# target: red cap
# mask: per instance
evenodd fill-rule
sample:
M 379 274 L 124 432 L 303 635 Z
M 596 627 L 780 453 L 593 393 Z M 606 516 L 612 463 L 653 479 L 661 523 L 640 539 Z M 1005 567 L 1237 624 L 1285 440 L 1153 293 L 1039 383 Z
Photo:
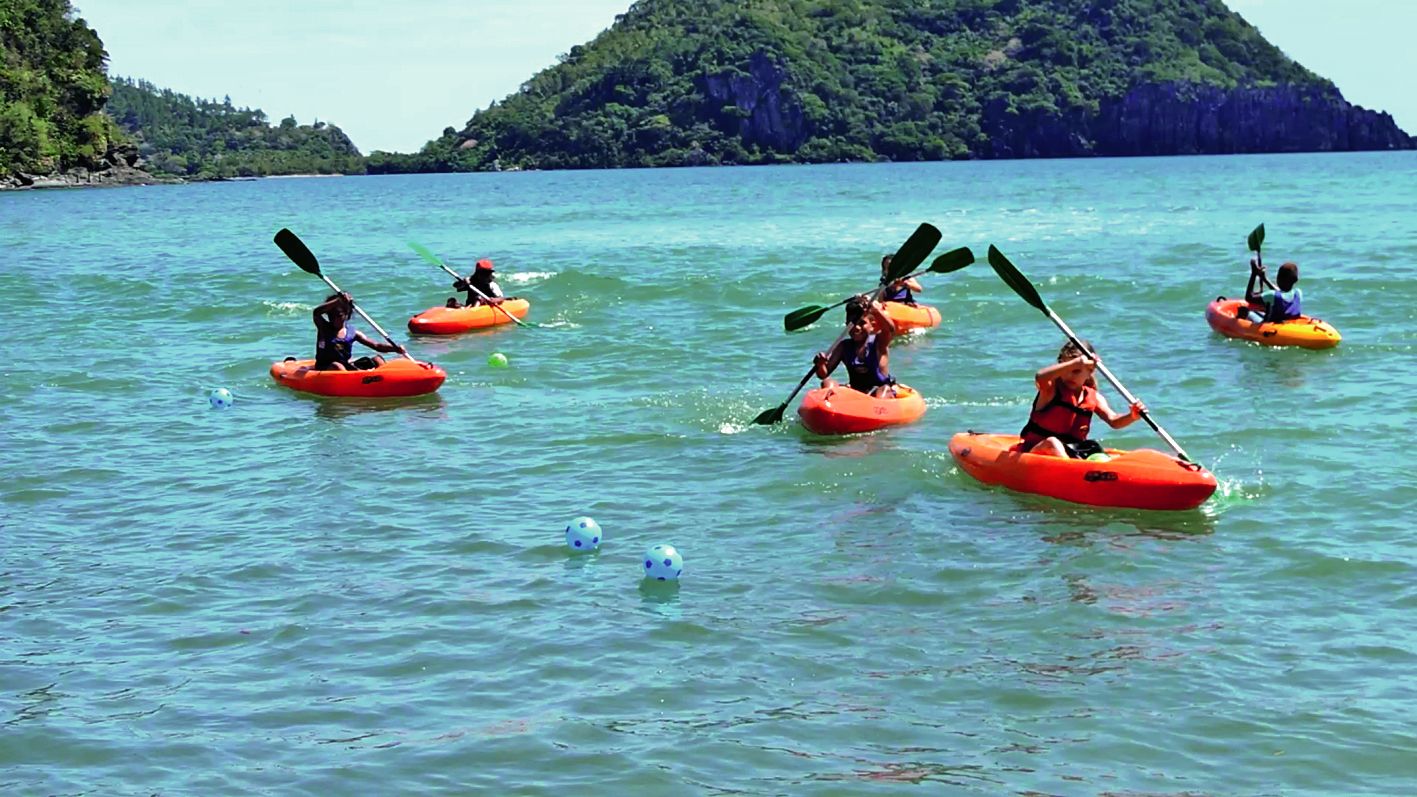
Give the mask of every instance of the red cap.
M 495 269 L 494 268 L 492 261 L 484 258 L 477 261 L 476 266 L 477 269 L 483 269 L 491 271 Z

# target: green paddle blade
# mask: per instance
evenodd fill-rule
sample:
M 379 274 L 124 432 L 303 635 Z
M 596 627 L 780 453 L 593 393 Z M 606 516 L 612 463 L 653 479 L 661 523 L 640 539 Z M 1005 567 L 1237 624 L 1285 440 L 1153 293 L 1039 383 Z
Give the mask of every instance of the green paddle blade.
M 274 242 L 286 255 L 293 262 L 304 271 L 319 276 L 321 272 L 317 259 L 304 243 L 292 232 L 288 228 L 283 228 L 274 235 Z
M 893 256 L 885 279 L 886 283 L 893 282 L 914 271 L 929 255 L 942 238 L 940 231 L 929 223 L 922 223 Z
M 799 330 L 811 325 L 821 318 L 832 307 L 816 305 L 811 305 L 784 315 L 784 329 L 789 332 Z
M 962 269 L 973 263 L 975 259 L 971 250 L 967 247 L 961 247 L 945 253 L 936 258 L 927 270 L 930 273 L 948 273 Z
M 988 254 L 988 261 L 1001 279 L 1028 303 L 1042 312 L 1047 313 L 1047 307 L 1032 283 L 991 243 Z
M 415 242 L 407 242 L 407 245 L 421 257 L 434 265 L 443 266 L 443 262 L 435 254 L 425 247 Z
M 1265 238 L 1265 231 L 1264 224 L 1260 223 L 1249 235 L 1247 240 L 1248 246 L 1250 251 L 1260 251 Z

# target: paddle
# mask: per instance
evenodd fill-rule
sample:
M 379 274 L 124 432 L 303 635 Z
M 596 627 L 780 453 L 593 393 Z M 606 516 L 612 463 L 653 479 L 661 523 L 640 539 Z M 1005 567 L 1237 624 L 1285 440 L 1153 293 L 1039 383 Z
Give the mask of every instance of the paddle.
M 988 254 L 989 263 L 1004 282 L 1029 304 L 1042 312 L 1059 327 L 1072 343 L 1081 350 L 1085 350 L 1078 338 L 1066 324 L 1046 305 L 1034 286 L 995 246 L 991 245 Z M 1188 462 L 1193 461 L 1173 438 L 1150 417 L 1149 413 L 1144 411 L 1141 416 L 1170 446 L 1180 458 Z M 1098 362 L 1097 367 L 1106 378 L 1131 405 L 1138 401 L 1102 363 Z
M 283 228 L 274 235 L 274 241 L 290 260 L 303 270 L 321 278 L 334 292 L 341 293 L 340 289 L 326 276 L 322 273 L 316 258 L 304 243 L 289 229 Z M 354 310 L 405 357 L 414 362 L 420 362 L 413 358 L 396 342 L 366 313 L 355 303 Z M 419 364 L 427 366 L 427 362 Z
M 1256 253 L 1256 262 L 1262 269 L 1262 254 L 1261 250 L 1265 237 L 1265 231 L 1264 224 L 1260 223 L 1249 235 L 1247 239 L 1247 244 L 1250 250 Z M 1263 286 L 1267 286 L 1271 289 L 1276 289 L 1276 286 L 1270 282 L 1268 278 L 1261 273 L 1261 282 Z M 1250 283 L 1253 284 L 1253 278 Z
M 959 270 L 974 262 L 974 256 L 968 247 L 961 247 L 942 254 L 933 261 L 929 268 L 890 281 L 886 284 L 905 278 L 910 278 L 926 273 L 935 273 L 944 274 Z M 803 307 L 784 316 L 784 329 L 789 332 L 805 328 L 820 319 L 825 313 L 850 301 L 849 297 L 829 306 L 814 305 Z
M 898 280 L 921 264 L 939 242 L 942 236 L 938 229 L 927 223 L 921 223 L 893 257 L 888 270 L 886 282 L 875 292 L 873 299 L 879 299 L 890 283 Z M 752 423 L 759 425 L 770 425 L 780 422 L 788 406 L 815 372 L 816 367 L 815 363 L 804 376 L 788 398 L 780 406 L 761 412 Z M 846 335 L 849 328 L 844 328 L 833 343 L 832 348 Z
M 447 273 L 459 281 L 463 277 L 451 269 L 431 251 L 415 242 L 408 242 L 409 247 L 427 261 L 441 268 Z M 513 315 L 499 304 L 493 304 L 489 301 L 488 304 L 498 309 L 511 320 L 521 326 L 526 327 L 533 326 L 538 327 L 541 325 L 536 325 L 525 322 Z M 485 300 L 490 300 L 488 296 L 468 282 L 468 288 Z

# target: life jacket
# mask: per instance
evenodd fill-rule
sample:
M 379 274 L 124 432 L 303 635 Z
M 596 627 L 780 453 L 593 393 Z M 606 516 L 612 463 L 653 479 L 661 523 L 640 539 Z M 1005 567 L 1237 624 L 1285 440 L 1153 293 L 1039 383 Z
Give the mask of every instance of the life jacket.
M 837 345 L 847 347 L 843 350 L 841 361 L 848 371 L 850 388 L 867 394 L 878 386 L 894 384 L 895 380 L 881 370 L 880 356 L 877 346 L 877 336 L 871 333 L 865 341 L 864 354 L 859 352 L 856 342 L 848 338 Z
M 1054 394 L 1051 400 L 1041 408 L 1037 408 L 1037 394 L 1028 422 L 1020 433 L 1023 443 L 1023 450 L 1028 451 L 1048 437 L 1055 437 L 1065 444 L 1079 444 L 1087 439 L 1092 418 L 1097 406 L 1097 391 L 1092 386 L 1085 386 L 1075 393 L 1059 379 L 1054 382 Z
M 336 362 L 350 367 L 353 346 L 357 333 L 352 327 L 347 324 L 343 328 L 344 334 L 337 333 L 329 336 L 322 336 L 317 339 L 316 364 L 317 369 L 326 367 Z
M 910 289 L 902 284 L 899 290 L 893 292 L 888 290 L 883 297 L 883 301 L 897 302 L 904 303 L 915 304 L 916 301 Z M 883 279 L 882 285 L 886 284 Z
M 1301 316 L 1301 306 L 1302 294 L 1300 289 L 1296 286 L 1286 293 L 1278 290 L 1273 291 L 1269 298 L 1268 307 L 1264 317 L 1265 322 L 1280 322 Z

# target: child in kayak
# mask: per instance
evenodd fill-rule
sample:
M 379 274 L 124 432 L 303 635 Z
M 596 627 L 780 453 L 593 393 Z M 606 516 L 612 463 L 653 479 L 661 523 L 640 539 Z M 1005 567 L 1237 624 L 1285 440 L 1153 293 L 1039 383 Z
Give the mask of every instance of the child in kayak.
M 838 386 L 829 376 L 839 364 L 845 364 L 849 377 L 849 384 L 852 389 L 874 396 L 895 396 L 895 380 L 889 373 L 889 345 L 896 332 L 895 324 L 885 312 L 881 304 L 865 296 L 857 296 L 847 303 L 846 310 L 848 336 L 837 343 L 829 353 L 819 351 L 814 358 L 817 376 L 823 380 L 822 387 L 826 388 Z
M 352 296 L 346 292 L 329 295 L 322 304 L 315 307 L 312 314 L 317 331 L 315 370 L 363 370 L 375 368 L 384 362 L 382 357 L 363 357 L 351 362 L 353 342 L 358 342 L 365 346 L 384 353 L 397 352 L 407 356 L 406 350 L 401 346 L 376 341 L 348 325 L 354 306 Z
M 466 303 L 461 305 L 455 297 L 448 300 L 447 307 L 456 308 L 460 306 L 473 307 L 482 304 L 494 305 L 502 303 L 505 299 L 502 289 L 493 278 L 494 268 L 492 261 L 485 258 L 477 261 L 474 272 L 467 277 L 457 279 L 453 284 L 455 290 L 466 291 Z
M 1263 314 L 1250 310 L 1244 310 L 1249 320 L 1259 323 L 1276 323 L 1301 316 L 1302 292 L 1296 285 L 1299 279 L 1298 265 L 1290 261 L 1282 264 L 1277 275 L 1278 286 L 1268 280 L 1264 267 L 1257 259 L 1252 259 L 1250 279 L 1246 289 L 1246 298 L 1249 303 L 1262 305 L 1265 309 Z M 1265 286 L 1272 290 L 1268 295 L 1262 291 Z M 1256 281 L 1260 283 L 1258 291 Z
M 1063 457 L 1086 458 L 1103 453 L 1100 444 L 1087 438 L 1094 413 L 1114 429 L 1124 428 L 1139 419 L 1146 408 L 1138 400 L 1126 414 L 1115 413 L 1097 389 L 1093 374 L 1100 360 L 1091 344 L 1084 340 L 1082 349 L 1070 341 L 1060 349 L 1056 364 L 1039 369 L 1035 376 L 1037 391 L 1028 422 L 1021 432 L 1021 452 Z
M 914 278 L 905 278 L 891 283 L 885 290 L 882 301 L 903 303 L 915 306 L 916 302 L 913 292 L 923 292 L 922 286 Z M 882 258 L 881 267 L 882 274 L 880 284 L 886 287 L 886 278 L 892 258 L 891 254 Z

